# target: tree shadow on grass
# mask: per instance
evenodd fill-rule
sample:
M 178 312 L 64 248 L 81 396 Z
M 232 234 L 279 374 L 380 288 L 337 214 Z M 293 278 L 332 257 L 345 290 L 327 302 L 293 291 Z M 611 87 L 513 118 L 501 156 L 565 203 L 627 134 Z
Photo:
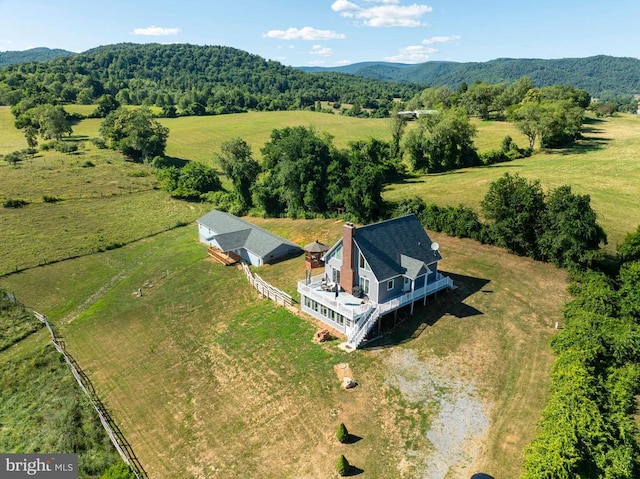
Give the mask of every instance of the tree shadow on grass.
M 346 441 L 345 439 L 344 444 L 354 444 L 362 440 L 363 438 L 359 436 L 349 433 L 347 436 Z
M 427 298 L 425 307 L 421 298 L 414 305 L 414 314 L 410 315 L 410 304 L 398 310 L 398 317 L 396 322 L 393 312 L 381 317 L 381 335 L 371 340 L 361 348 L 363 349 L 392 347 L 418 338 L 424 330 L 436 324 L 439 319 L 448 314 L 460 319 L 483 315 L 483 312 L 464 302 L 467 298 L 480 291 L 489 294 L 493 291 L 485 287 L 491 280 L 482 278 L 443 272 L 444 275 L 450 277 L 457 288 L 453 290 L 445 290 Z M 376 334 L 375 326 L 372 332 Z
M 563 155 L 569 155 L 590 153 L 591 152 L 601 150 L 611 141 L 611 138 L 597 137 L 584 137 L 568 147 L 557 150 L 554 150 Z
M 188 160 L 176 157 L 165 156 L 163 159 L 163 166 L 170 167 L 182 168 L 183 167 L 190 162 Z
M 364 470 L 352 465 L 350 465 L 348 472 L 343 476 L 346 477 L 350 477 L 359 475 L 363 473 L 365 471 Z

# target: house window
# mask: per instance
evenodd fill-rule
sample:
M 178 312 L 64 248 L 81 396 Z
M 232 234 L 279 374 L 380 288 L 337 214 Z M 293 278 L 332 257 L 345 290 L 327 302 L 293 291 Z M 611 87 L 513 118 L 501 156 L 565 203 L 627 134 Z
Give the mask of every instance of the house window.
M 394 279 L 390 279 L 392 280 L 387 281 L 387 291 L 393 290 L 395 285 L 395 281 Z
M 335 283 L 340 284 L 340 270 L 338 269 L 333 269 L 332 272 L 332 281 Z
M 411 281 L 409 278 L 405 277 L 404 276 L 403 287 L 403 291 L 406 292 L 410 291 L 411 289 Z
M 304 299 L 304 305 L 309 308 L 311 308 L 311 306 L 312 302 L 310 298 L 305 296 Z
M 365 270 L 366 270 L 370 271 L 370 267 L 365 258 L 363 254 L 360 251 L 359 256 L 359 267 Z
M 346 318 L 346 325 L 347 327 L 351 327 L 351 323 L 352 323 L 350 319 L 348 318 Z
M 360 277 L 360 285 L 364 293 L 368 295 L 370 290 L 370 282 L 368 278 L 361 276 Z
M 342 246 L 338 246 L 334 252 L 332 256 L 338 260 L 342 260 Z
M 344 318 L 343 316 L 339 314 L 337 320 L 338 324 L 343 325 L 344 325 Z

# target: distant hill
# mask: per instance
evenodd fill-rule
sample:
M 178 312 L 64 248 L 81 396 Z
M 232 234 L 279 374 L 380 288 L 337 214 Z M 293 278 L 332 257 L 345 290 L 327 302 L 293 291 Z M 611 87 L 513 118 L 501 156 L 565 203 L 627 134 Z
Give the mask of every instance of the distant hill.
M 538 87 L 558 84 L 574 86 L 588 91 L 592 96 L 611 95 L 628 95 L 640 93 L 640 60 L 636 58 L 601 56 L 544 60 L 545 59 L 518 59 L 502 58 L 484 62 L 459 63 L 455 62 L 429 62 L 411 65 L 381 62 L 368 62 L 331 68 L 305 67 L 299 68 L 306 72 L 333 71 L 386 81 L 412 82 L 436 86 L 446 86 L 455 90 L 464 82 L 470 84 L 479 81 L 490 83 L 512 82 L 524 76 L 530 77 L 534 85 Z
M 39 97 L 62 102 L 91 104 L 104 94 L 113 94 L 121 104 L 175 105 L 180 114 L 193 115 L 227 113 L 250 110 L 281 110 L 316 107 L 316 101 L 327 101 L 344 104 L 357 104 L 385 116 L 392 107 L 394 98 L 409 99 L 422 89 L 422 85 L 405 82 L 386 82 L 332 72 L 310 74 L 232 47 L 179 44 L 166 45 L 125 43 L 98 47 L 79 54 L 58 58 L 45 63 L 6 66 L 0 69 L 0 104 L 14 104 L 30 92 L 38 92 Z
M 61 49 L 51 49 L 42 47 L 21 51 L 10 51 L 0 52 L 0 67 L 9 65 L 26 63 L 31 62 L 43 62 L 55 59 L 61 57 L 75 55 L 75 53 L 73 52 Z

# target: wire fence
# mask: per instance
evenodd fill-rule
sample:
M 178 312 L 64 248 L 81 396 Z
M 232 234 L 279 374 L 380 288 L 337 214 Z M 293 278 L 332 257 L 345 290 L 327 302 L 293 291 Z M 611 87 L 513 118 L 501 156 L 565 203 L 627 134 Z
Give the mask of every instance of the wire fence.
M 46 316 L 26 306 L 17 300 L 13 294 L 6 292 L 7 296 L 11 302 L 30 310 L 37 319 L 44 324 L 50 333 L 53 345 L 64 358 L 73 375 L 81 388 L 88 398 L 90 403 L 98 415 L 101 422 L 111 441 L 123 460 L 131 469 L 137 479 L 148 479 L 148 475 L 135 454 L 132 447 L 126 439 L 124 435 L 111 416 L 98 396 L 92 383 L 77 362 L 65 348 L 65 344 L 61 337 L 57 336 L 53 328 L 48 321 Z

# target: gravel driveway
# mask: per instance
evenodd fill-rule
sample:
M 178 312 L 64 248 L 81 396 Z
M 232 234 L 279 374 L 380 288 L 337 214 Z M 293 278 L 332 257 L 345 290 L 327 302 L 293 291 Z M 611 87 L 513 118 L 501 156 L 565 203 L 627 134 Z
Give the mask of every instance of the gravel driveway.
M 472 474 L 472 466 L 480 454 L 489 423 L 488 415 L 474 383 L 457 378 L 455 364 L 439 357 L 420 361 L 412 350 L 397 350 L 392 352 L 386 361 L 387 369 L 387 383 L 401 392 L 406 400 L 428 410 L 432 414 L 431 423 L 426 435 L 433 448 L 424 458 L 412 458 L 423 461 L 423 479 L 438 479 L 468 477 Z

